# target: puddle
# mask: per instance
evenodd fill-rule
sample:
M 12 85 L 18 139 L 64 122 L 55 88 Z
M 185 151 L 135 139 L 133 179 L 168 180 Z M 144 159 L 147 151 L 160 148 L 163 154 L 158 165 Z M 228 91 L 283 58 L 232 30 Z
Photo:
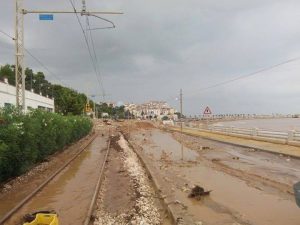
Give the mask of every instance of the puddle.
M 146 153 L 151 154 L 153 155 L 156 160 L 160 159 L 163 154 L 166 154 L 170 160 L 175 161 L 180 161 L 182 157 L 181 146 L 179 142 L 172 138 L 172 135 L 168 133 L 164 133 L 158 130 L 154 129 L 153 130 L 146 134 L 148 135 L 139 134 L 135 135 L 137 140 L 141 140 L 141 143 Z M 190 161 L 194 161 L 198 158 L 198 154 L 194 151 L 187 148 L 183 146 L 183 156 L 184 160 Z

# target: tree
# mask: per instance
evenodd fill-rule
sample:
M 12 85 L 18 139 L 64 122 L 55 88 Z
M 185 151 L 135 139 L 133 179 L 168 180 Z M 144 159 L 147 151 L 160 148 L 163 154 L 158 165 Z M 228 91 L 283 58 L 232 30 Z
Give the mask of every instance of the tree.
M 55 105 L 56 111 L 65 115 L 69 114 L 78 115 L 82 114 L 84 108 L 87 101 L 87 96 L 72 89 L 59 85 L 55 85 L 51 84 L 48 80 L 47 81 L 43 72 L 34 73 L 33 69 L 27 68 L 25 70 L 25 87 L 27 91 L 33 89 L 33 92 L 39 94 L 41 93 L 43 96 L 54 97 L 55 99 Z M 15 66 L 7 64 L 0 67 L 0 79 L 7 77 L 10 85 L 15 85 Z M 93 106 L 93 103 L 90 105 Z
M 11 85 L 15 85 L 15 72 L 14 68 L 16 68 L 12 65 L 7 64 L 5 65 L 0 67 L 0 79 L 4 79 L 5 77 L 8 78 L 8 83 Z
M 163 121 L 168 120 L 169 120 L 168 116 L 163 116 L 162 119 Z
M 185 118 L 185 116 L 183 114 L 182 116 L 180 112 L 175 112 L 176 116 L 177 114 L 178 119 Z
M 82 114 L 83 111 L 86 103 L 87 103 L 87 97 L 85 94 L 79 93 L 76 91 L 69 88 L 64 87 L 60 85 L 53 85 L 53 93 L 55 100 L 55 107 L 56 111 L 65 115 L 69 114 L 78 115 Z

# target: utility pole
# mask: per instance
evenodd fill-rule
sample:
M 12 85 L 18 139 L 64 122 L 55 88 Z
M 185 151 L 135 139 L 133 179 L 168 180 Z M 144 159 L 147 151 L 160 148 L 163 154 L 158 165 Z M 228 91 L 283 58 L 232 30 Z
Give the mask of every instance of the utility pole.
M 183 113 L 183 109 L 182 111 L 183 105 L 183 98 L 182 89 L 180 89 L 180 124 L 181 140 L 181 160 L 183 160 L 183 120 L 182 122 L 183 115 L 182 117 Z
M 24 57 L 24 28 L 23 30 L 24 24 L 23 4 L 23 0 L 15 0 L 16 13 L 15 18 L 15 39 L 14 37 L 15 43 L 15 74 L 16 96 L 16 107 L 21 109 L 24 111 L 26 106 L 25 105 L 25 71 L 24 66 L 25 68 Z
M 16 91 L 16 107 L 21 109 L 24 111 L 26 110 L 25 97 L 25 74 L 24 51 L 24 15 L 29 14 L 48 14 L 46 13 L 55 14 L 80 14 L 83 16 L 93 16 L 98 17 L 94 14 L 106 14 L 104 15 L 113 14 L 113 15 L 120 14 L 124 14 L 120 12 L 115 12 L 93 11 L 86 11 L 86 7 L 85 0 L 82 0 L 82 10 L 80 11 L 72 10 L 74 11 L 61 11 L 55 10 L 57 11 L 41 10 L 27 10 L 23 8 L 23 0 L 15 0 L 16 11 L 15 12 L 15 38 L 14 36 L 15 44 L 15 69 Z
M 86 4 L 85 0 L 82 0 L 82 16 L 86 11 Z

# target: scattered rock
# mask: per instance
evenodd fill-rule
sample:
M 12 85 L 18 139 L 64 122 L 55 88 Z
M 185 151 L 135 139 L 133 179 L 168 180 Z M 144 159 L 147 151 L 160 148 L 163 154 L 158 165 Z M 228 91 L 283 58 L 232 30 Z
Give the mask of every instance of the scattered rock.
M 176 217 L 176 223 L 178 224 L 182 224 L 183 222 L 183 218 L 182 217 L 178 217 L 177 219 Z
M 195 225 L 203 225 L 203 222 L 202 221 L 199 221 L 195 222 Z
M 184 186 L 184 187 L 181 188 L 182 191 L 187 193 L 191 190 L 189 189 L 188 188 Z
M 220 160 L 221 159 L 214 158 L 210 161 L 215 162 L 219 162 Z
M 98 199 L 98 203 L 99 207 L 96 211 L 96 217 L 93 225 L 111 225 L 115 224 L 122 225 L 128 224 L 145 225 L 157 225 L 161 224 L 161 220 L 159 211 L 155 204 L 154 198 L 156 198 L 154 189 L 150 185 L 149 177 L 148 176 L 140 162 L 136 154 L 128 145 L 127 141 L 126 141 L 122 135 L 121 137 L 117 142 L 121 149 L 122 158 L 124 169 L 122 166 L 118 172 L 126 172 L 130 178 L 133 184 L 136 194 L 134 206 L 128 209 L 130 211 L 127 213 L 116 214 L 105 210 L 103 207 L 103 196 L 106 190 L 101 190 Z

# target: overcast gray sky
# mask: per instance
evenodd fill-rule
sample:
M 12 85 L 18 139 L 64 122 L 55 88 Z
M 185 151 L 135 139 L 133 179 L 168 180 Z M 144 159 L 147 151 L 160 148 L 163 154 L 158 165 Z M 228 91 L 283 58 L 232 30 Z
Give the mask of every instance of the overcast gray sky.
M 175 99 L 182 87 L 184 95 L 184 111 L 188 114 L 196 115 L 201 114 L 206 106 L 210 106 L 214 113 L 300 113 L 300 60 L 292 62 L 257 75 L 221 86 L 204 90 L 206 87 L 241 76 L 295 57 L 300 57 L 300 0 L 294 0 L 150 0 L 86 0 L 88 9 L 92 10 L 123 11 L 125 15 L 105 16 L 116 24 L 116 29 L 93 31 L 94 40 L 105 90 L 108 100 L 139 103 L 150 100 L 166 100 L 178 109 L 178 103 Z M 55 15 L 53 22 L 39 21 L 38 15 L 25 15 L 25 47 L 38 58 L 52 71 L 71 87 L 87 94 L 101 94 L 102 92 L 96 79 L 80 27 L 74 15 Z M 14 0 L 0 0 L 0 29 L 13 35 L 14 27 Z M 69 0 L 24 0 L 25 9 L 72 9 Z M 12 41 L 0 34 L 0 64 L 14 63 L 14 46 Z M 26 56 L 26 66 L 43 71 L 51 82 L 60 83 L 28 56 Z M 91 17 L 91 26 L 96 27 L 108 25 Z M 76 0 L 76 4 L 79 8 L 81 0 Z

